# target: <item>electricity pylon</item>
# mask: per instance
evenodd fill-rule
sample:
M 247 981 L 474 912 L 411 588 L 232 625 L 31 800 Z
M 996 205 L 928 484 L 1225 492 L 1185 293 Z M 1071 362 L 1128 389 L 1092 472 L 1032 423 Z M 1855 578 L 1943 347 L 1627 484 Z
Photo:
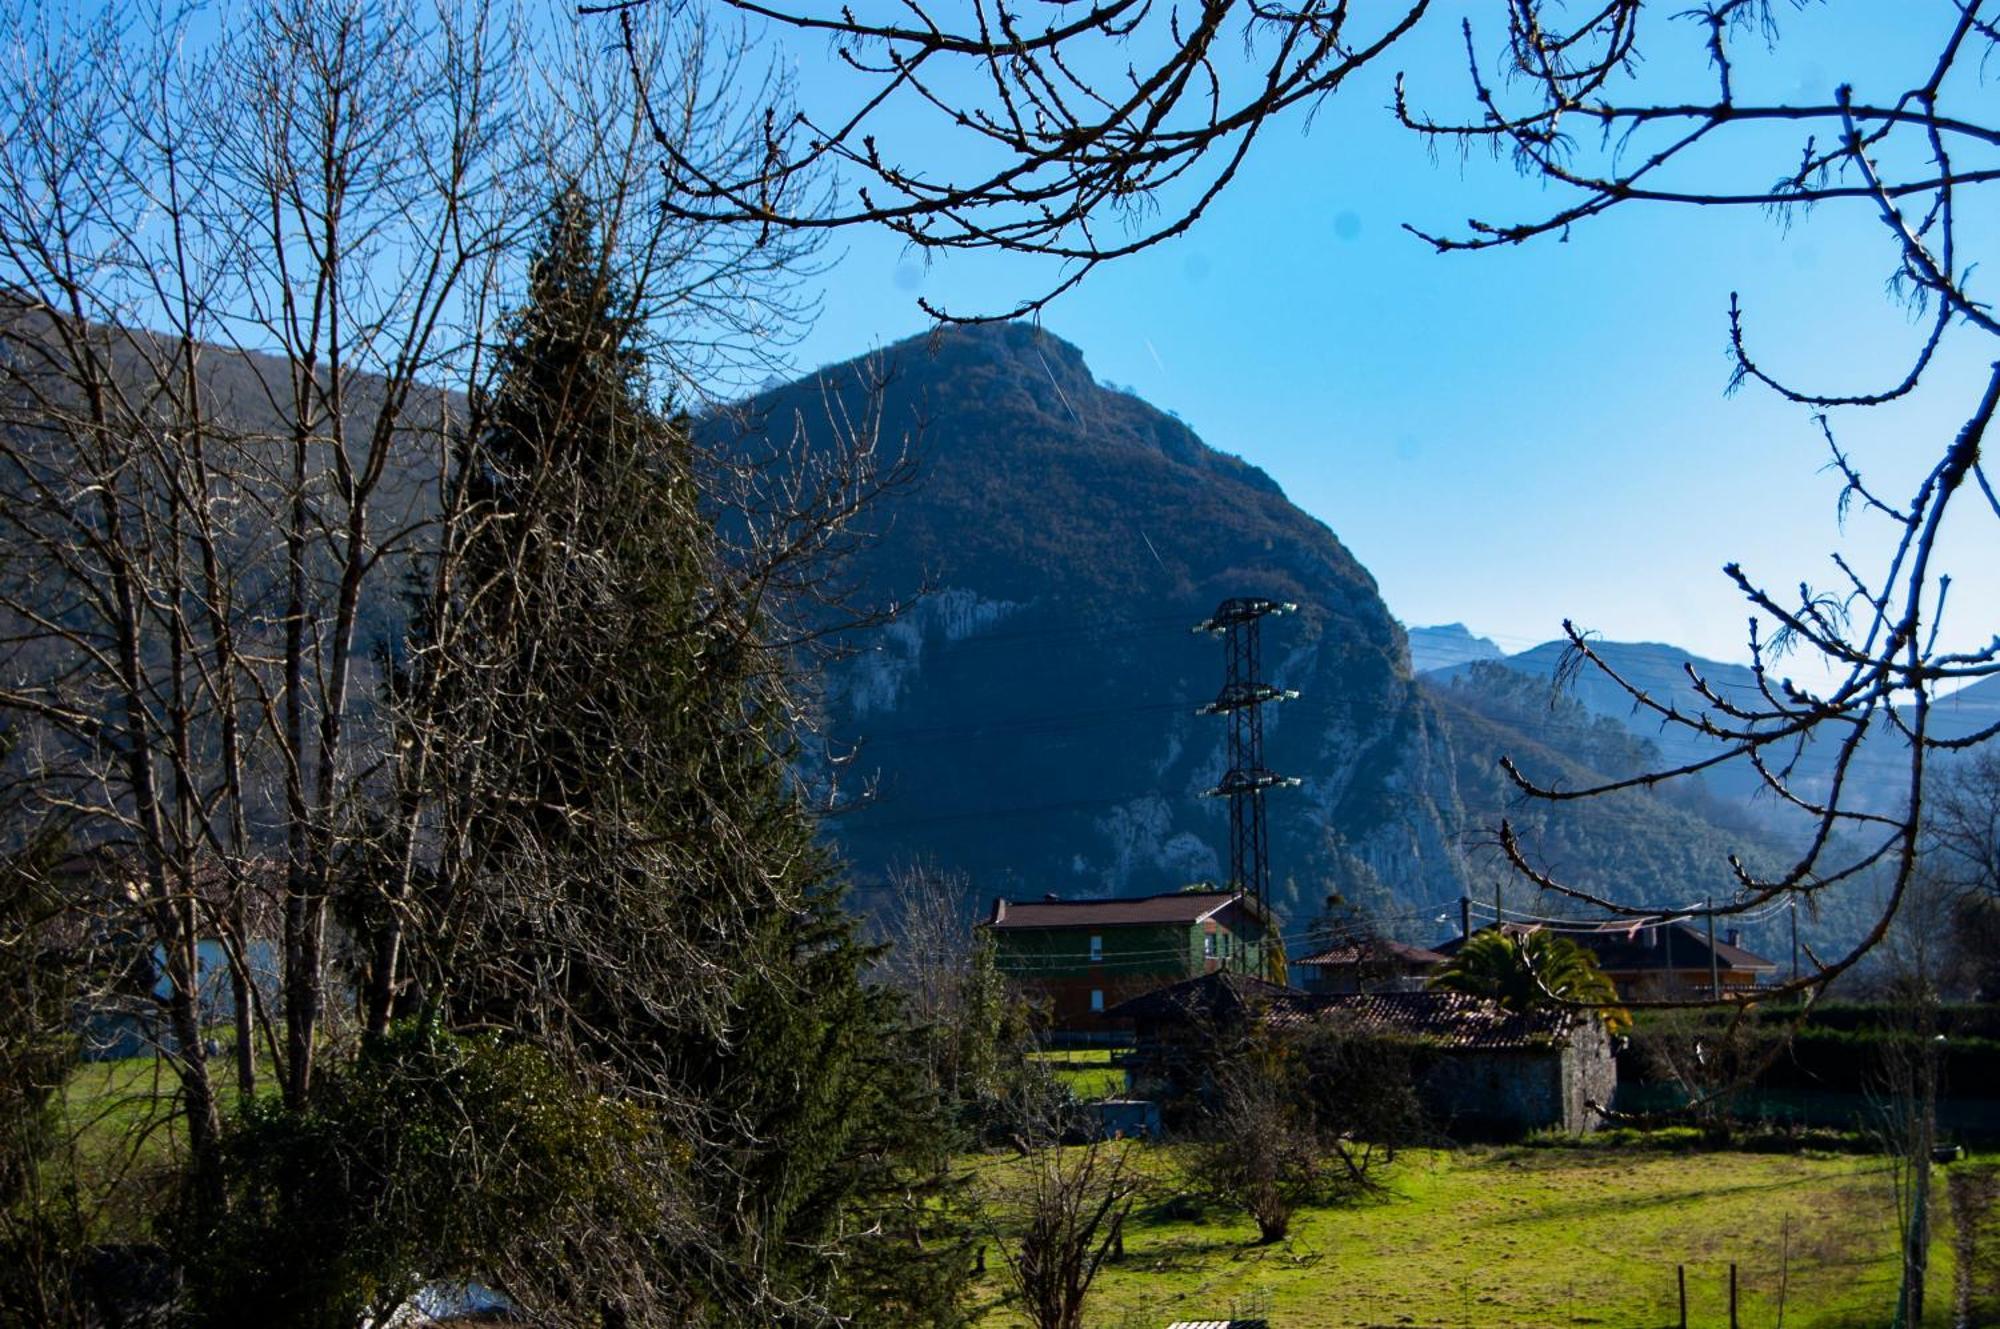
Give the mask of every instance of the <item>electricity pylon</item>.
M 1212 616 L 1192 630 L 1225 639 L 1225 682 L 1216 699 L 1196 711 L 1201 715 L 1225 715 L 1230 721 L 1228 767 L 1220 782 L 1206 796 L 1230 798 L 1230 887 L 1250 896 L 1267 934 L 1277 930 L 1269 910 L 1269 854 L 1263 795 L 1268 788 L 1299 786 L 1300 779 L 1273 773 L 1263 763 L 1261 707 L 1267 703 L 1297 698 L 1298 692 L 1269 685 L 1260 678 L 1260 623 L 1263 617 L 1297 611 L 1297 604 L 1258 597 L 1235 597 L 1224 600 Z M 1269 937 L 1258 951 L 1258 977 L 1269 977 Z

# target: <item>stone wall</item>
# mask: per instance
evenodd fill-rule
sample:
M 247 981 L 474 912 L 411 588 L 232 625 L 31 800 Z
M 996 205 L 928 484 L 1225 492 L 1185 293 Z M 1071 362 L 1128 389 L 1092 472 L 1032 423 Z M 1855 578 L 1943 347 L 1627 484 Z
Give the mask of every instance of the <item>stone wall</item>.
M 1552 1048 L 1516 1051 L 1442 1051 L 1419 1081 L 1419 1096 L 1436 1124 L 1449 1135 L 1473 1137 L 1516 1135 L 1562 1121 L 1562 1052 Z
M 1502 1051 L 1441 1051 L 1421 1079 L 1418 1091 L 1427 1109 L 1446 1133 L 1473 1136 L 1514 1136 L 1545 1128 L 1580 1133 L 1595 1129 L 1602 1122 L 1600 1109 L 1610 1103 L 1617 1082 L 1610 1037 L 1601 1024 L 1593 1021 L 1574 1032 L 1570 1041 L 1558 1047 Z
M 1604 1110 L 1610 1106 L 1617 1087 L 1617 1073 L 1612 1038 L 1601 1021 L 1593 1020 L 1575 1032 L 1563 1053 L 1565 1092 L 1563 1128 L 1572 1133 L 1590 1132 L 1602 1124 Z

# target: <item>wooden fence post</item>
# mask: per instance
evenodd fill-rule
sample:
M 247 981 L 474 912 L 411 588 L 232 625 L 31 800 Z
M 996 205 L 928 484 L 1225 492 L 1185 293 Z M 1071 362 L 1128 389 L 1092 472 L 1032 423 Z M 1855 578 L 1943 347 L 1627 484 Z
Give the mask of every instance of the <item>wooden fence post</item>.
M 1732 1261 L 1729 1267 L 1729 1321 L 1730 1329 L 1739 1329 L 1738 1314 L 1738 1265 Z
M 1688 1329 L 1687 1320 L 1687 1299 L 1685 1273 L 1685 1264 L 1677 1266 L 1677 1278 L 1679 1301 L 1679 1329 Z

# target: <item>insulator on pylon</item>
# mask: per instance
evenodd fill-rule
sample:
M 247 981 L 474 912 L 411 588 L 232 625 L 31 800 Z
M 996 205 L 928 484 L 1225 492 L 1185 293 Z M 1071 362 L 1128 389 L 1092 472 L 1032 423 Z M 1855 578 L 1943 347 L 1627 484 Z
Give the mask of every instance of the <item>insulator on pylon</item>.
M 1264 703 L 1298 699 L 1299 693 L 1293 689 L 1281 689 L 1266 683 L 1256 682 L 1244 684 L 1226 684 L 1216 700 L 1199 707 L 1195 714 L 1204 716 L 1218 714 Z
M 1192 630 L 1197 633 L 1221 634 L 1229 629 L 1268 615 L 1276 615 L 1296 612 L 1299 606 L 1294 602 L 1283 602 L 1261 597 L 1233 597 L 1224 601 L 1210 618 L 1196 625 Z

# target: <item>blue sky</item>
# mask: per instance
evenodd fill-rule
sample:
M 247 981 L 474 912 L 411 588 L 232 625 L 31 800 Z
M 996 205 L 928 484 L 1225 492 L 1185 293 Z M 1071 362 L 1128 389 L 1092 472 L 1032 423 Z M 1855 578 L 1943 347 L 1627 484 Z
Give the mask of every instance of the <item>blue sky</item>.
M 1462 106 L 1466 79 L 1453 16 L 1441 12 L 1429 38 L 1356 77 L 1314 120 L 1276 126 L 1212 214 L 1188 236 L 1100 271 L 1043 315 L 1044 327 L 1079 346 L 1097 375 L 1178 413 L 1211 444 L 1265 467 L 1299 505 L 1325 521 L 1375 574 L 1391 610 L 1410 625 L 1459 620 L 1513 650 L 1556 636 L 1565 615 L 1618 640 L 1666 640 L 1706 656 L 1743 659 L 1745 607 L 1719 570 L 1734 559 L 1776 587 L 1831 583 L 1833 548 L 1864 559 L 1881 541 L 1865 521 L 1838 526 L 1824 443 L 1809 414 L 1753 387 L 1726 397 L 1728 295 L 1741 291 L 1759 353 L 1803 383 L 1850 391 L 1893 383 L 1920 337 L 1907 312 L 1883 296 L 1894 255 L 1879 221 L 1861 207 L 1829 208 L 1787 226 L 1757 211 L 1631 210 L 1574 230 L 1567 242 L 1440 257 L 1398 227 L 1533 213 L 1553 198 L 1491 160 L 1439 161 L 1385 109 L 1398 67 L 1431 106 Z M 926 329 L 917 294 L 965 311 L 999 309 L 1047 284 L 1049 268 L 990 255 L 923 258 L 883 233 L 850 233 L 824 280 L 824 313 L 793 359 L 811 368 Z M 1944 0 L 1817 7 L 1791 17 L 1776 51 L 1744 50 L 1741 85 L 1777 96 L 1828 99 L 1839 81 L 1885 101 L 1926 73 L 1953 8 Z M 1844 446 L 1890 494 L 1905 494 L 1975 403 L 1995 347 L 1961 332 L 1916 400 L 1834 419 Z M 1951 545 L 1955 639 L 1983 643 L 2000 620 L 2000 547 L 1989 519 Z M 1797 134 L 1770 132 L 1709 159 L 1703 171 L 1761 188 L 1796 156 Z M 1686 26 L 1651 34 L 1649 78 L 1700 74 Z M 1995 250 L 1991 206 L 1961 222 L 1965 254 Z M 800 62 L 807 99 L 836 90 L 810 58 Z

